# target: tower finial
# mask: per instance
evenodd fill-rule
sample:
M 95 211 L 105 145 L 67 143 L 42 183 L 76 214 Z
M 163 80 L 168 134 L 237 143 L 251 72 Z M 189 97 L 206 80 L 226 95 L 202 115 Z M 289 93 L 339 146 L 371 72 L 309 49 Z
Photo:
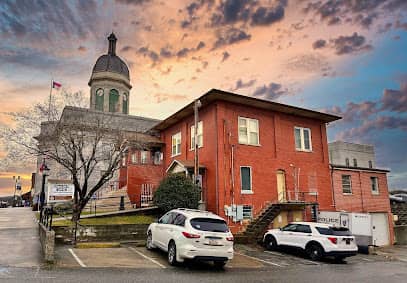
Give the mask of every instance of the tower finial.
M 109 35 L 108 39 L 109 43 L 109 45 L 108 54 L 111 55 L 116 55 L 116 45 L 117 39 L 113 32 Z

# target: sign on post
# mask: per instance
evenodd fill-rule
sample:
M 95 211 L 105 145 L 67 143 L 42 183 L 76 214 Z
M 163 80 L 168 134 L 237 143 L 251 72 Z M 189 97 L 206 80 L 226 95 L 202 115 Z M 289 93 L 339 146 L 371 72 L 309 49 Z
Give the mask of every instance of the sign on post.
M 47 203 L 51 203 L 67 201 L 72 199 L 74 194 L 74 186 L 70 180 L 48 180 L 48 194 Z

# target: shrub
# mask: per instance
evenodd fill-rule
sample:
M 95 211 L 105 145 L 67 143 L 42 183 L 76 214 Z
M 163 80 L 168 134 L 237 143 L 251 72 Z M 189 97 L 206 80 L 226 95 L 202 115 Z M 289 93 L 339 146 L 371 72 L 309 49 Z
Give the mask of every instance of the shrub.
M 162 180 L 154 195 L 153 201 L 156 206 L 164 212 L 177 208 L 191 208 L 196 209 L 198 206 L 200 198 L 200 189 L 193 184 L 192 180 L 188 178 L 185 175 L 177 174 L 168 175 L 168 176 Z

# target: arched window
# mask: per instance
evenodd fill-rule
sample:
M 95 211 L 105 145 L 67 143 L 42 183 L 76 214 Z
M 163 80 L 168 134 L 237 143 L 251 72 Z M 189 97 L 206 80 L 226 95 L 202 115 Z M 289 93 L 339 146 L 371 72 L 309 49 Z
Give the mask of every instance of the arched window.
M 98 110 L 103 111 L 104 109 L 104 90 L 100 88 L 98 90 L 97 88 L 96 94 L 95 105 L 95 109 Z
M 353 163 L 354 167 L 355 167 L 359 166 L 357 164 L 357 159 L 353 159 Z
M 128 94 L 126 93 L 123 94 L 123 99 L 122 110 L 123 114 L 128 114 Z
M 349 167 L 350 166 L 349 159 L 350 158 L 346 158 L 345 161 L 346 166 Z
M 371 160 L 368 161 L 369 167 L 369 168 L 373 168 L 373 164 Z
M 118 112 L 119 97 L 119 93 L 116 89 L 112 89 L 110 90 L 109 99 L 109 112 Z

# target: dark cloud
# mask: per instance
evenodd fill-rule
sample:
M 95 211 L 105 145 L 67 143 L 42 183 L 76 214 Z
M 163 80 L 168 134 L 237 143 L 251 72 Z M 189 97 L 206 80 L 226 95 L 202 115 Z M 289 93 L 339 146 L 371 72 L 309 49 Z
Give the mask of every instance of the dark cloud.
M 337 38 L 331 40 L 332 45 L 335 50 L 336 55 L 342 55 L 351 53 L 359 51 L 364 51 L 373 49 L 371 45 L 366 44 L 366 40 L 364 36 L 360 35 L 356 32 L 352 34 L 354 35 L 348 36 L 340 36 Z
M 200 41 L 196 48 L 196 50 L 199 50 L 205 47 L 206 45 L 204 42 Z
M 138 6 L 141 5 L 151 2 L 151 0 L 115 0 L 116 3 L 123 4 Z
M 230 54 L 226 51 L 224 51 L 222 55 L 222 59 L 221 62 L 223 62 L 227 60 L 230 56 Z
M 238 79 L 240 80 L 236 81 L 235 86 L 230 89 L 231 91 L 235 91 L 240 89 L 247 88 L 253 86 L 256 82 L 256 80 L 254 79 L 250 80 L 246 82 L 243 82 L 242 79 Z
M 269 25 L 275 22 L 282 20 L 284 17 L 284 12 L 286 3 L 284 2 L 280 2 L 274 7 L 258 7 L 251 17 L 251 23 L 253 26 L 260 25 Z
M 407 1 L 403 0 L 330 0 L 326 1 L 313 1 L 308 3 L 304 10 L 307 13 L 312 13 L 318 16 L 329 25 L 332 25 L 350 21 L 365 28 L 370 28 L 370 27 L 378 17 L 379 14 L 388 12 L 389 11 L 402 11 L 402 8 L 407 7 Z
M 407 22 L 402 23 L 399 21 L 397 21 L 395 25 L 395 28 L 399 29 L 403 29 L 403 30 L 407 31 Z
M 359 137 L 363 137 L 373 131 L 381 131 L 390 129 L 391 130 L 395 130 L 395 129 L 403 131 L 407 131 L 407 117 L 382 116 L 380 116 L 372 120 L 367 120 L 363 121 L 362 125 L 358 127 L 355 127 L 340 133 L 337 137 L 343 140 L 352 139 Z
M 208 9 L 209 11 L 214 4 L 216 0 L 197 0 L 192 2 L 185 7 L 185 11 L 186 10 L 188 15 L 187 18 L 181 21 L 181 28 L 187 28 L 191 26 L 193 22 L 194 21 L 198 19 L 197 12 L 202 9 L 206 7 L 207 11 Z M 179 11 L 182 12 L 182 10 Z
M 288 90 L 283 88 L 281 84 L 273 83 L 273 82 L 268 85 L 264 85 L 260 87 L 257 88 L 252 95 L 254 97 L 269 100 L 275 100 L 284 95 L 286 95 L 289 93 Z
M 312 45 L 313 49 L 317 49 L 322 48 L 326 46 L 326 40 L 320 39 L 318 40 L 316 40 Z
M 340 116 L 341 116 L 343 122 L 351 122 L 356 121 L 361 119 L 363 120 L 367 119 L 378 111 L 377 104 L 376 102 L 368 101 L 364 101 L 366 102 L 357 103 L 349 102 L 346 106 L 344 110 L 343 110 L 339 107 L 335 107 L 327 111 Z
M 122 52 L 127 52 L 132 51 L 135 49 L 131 46 L 128 45 L 124 46 L 119 50 Z
M 161 48 L 160 52 L 160 56 L 166 58 L 171 58 L 173 55 L 171 51 L 168 47 L 163 47 L 165 48 Z
M 15 49 L 6 49 L 4 48 L 0 50 L 0 64 L 3 65 L 9 64 L 35 69 L 50 70 L 59 68 L 67 62 L 50 54 L 42 53 L 42 52 L 26 48 Z
M 225 46 L 237 43 L 238 42 L 251 39 L 251 35 L 247 33 L 243 30 L 238 29 L 233 27 L 228 29 L 222 33 L 218 34 L 218 37 L 212 49 L 216 49 Z
M 381 99 L 382 106 L 382 110 L 392 111 L 402 113 L 407 112 L 407 79 L 406 81 L 401 83 L 400 90 L 385 89 L 383 93 L 383 95 Z
M 151 59 L 153 63 L 156 63 L 159 59 L 159 55 L 154 51 L 148 49 L 150 48 L 146 47 L 142 47 L 137 50 L 137 53 L 142 55 Z
M 178 58 L 182 58 L 187 56 L 191 50 L 192 49 L 187 48 L 183 48 L 177 52 L 176 55 Z

